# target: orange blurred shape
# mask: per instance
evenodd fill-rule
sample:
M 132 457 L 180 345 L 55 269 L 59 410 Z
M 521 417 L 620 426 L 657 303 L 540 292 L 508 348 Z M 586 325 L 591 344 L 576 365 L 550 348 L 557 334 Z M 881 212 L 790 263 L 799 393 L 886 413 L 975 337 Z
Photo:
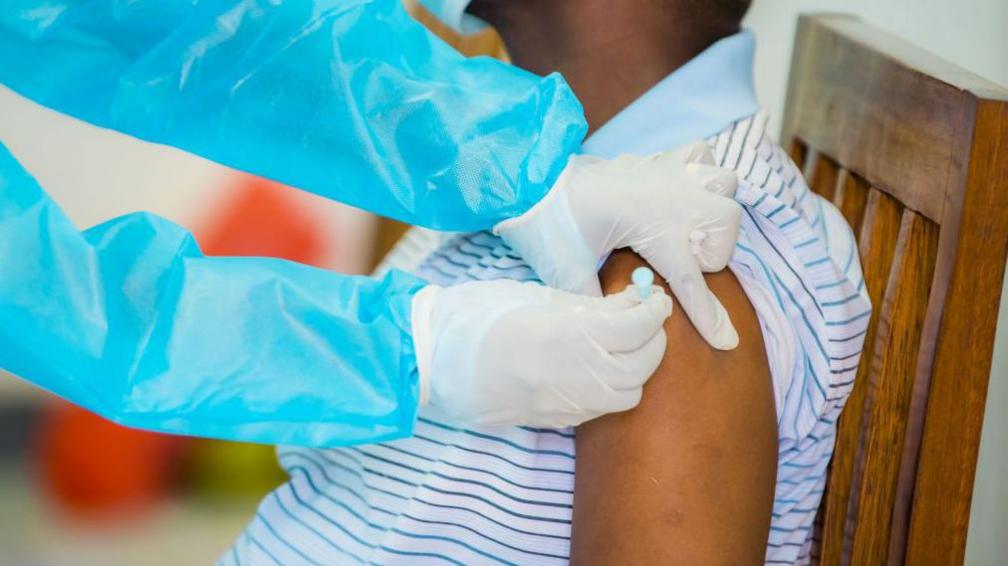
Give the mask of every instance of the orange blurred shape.
M 202 249 L 207 255 L 260 256 L 276 257 L 319 266 L 326 254 L 327 245 L 324 228 L 318 225 L 314 216 L 304 209 L 304 203 L 295 198 L 294 189 L 257 177 L 242 175 L 239 191 L 231 201 L 225 204 L 208 226 L 197 234 Z
M 43 487 L 54 502 L 63 510 L 75 515 L 105 514 L 126 511 L 142 511 L 162 497 L 168 490 L 174 474 L 181 438 L 122 427 L 78 407 L 60 402 L 50 410 L 42 427 L 38 447 L 38 464 Z

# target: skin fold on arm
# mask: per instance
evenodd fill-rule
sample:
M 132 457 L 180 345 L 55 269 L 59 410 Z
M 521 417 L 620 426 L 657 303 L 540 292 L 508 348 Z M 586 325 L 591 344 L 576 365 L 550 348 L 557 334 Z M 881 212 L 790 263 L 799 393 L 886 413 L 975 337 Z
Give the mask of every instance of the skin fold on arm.
M 708 285 L 726 307 L 740 335 L 740 347 L 728 352 L 713 350 L 698 335 L 678 305 L 665 325 L 669 346 L 661 364 L 645 388 L 642 401 L 635 410 L 603 417 L 578 426 L 576 433 L 577 452 L 571 557 L 571 564 L 763 564 L 772 511 L 776 470 L 777 439 L 773 389 L 758 319 L 738 281 L 729 270 L 707 276 Z M 612 254 L 599 276 L 606 294 L 625 289 L 633 269 L 646 263 L 628 250 Z

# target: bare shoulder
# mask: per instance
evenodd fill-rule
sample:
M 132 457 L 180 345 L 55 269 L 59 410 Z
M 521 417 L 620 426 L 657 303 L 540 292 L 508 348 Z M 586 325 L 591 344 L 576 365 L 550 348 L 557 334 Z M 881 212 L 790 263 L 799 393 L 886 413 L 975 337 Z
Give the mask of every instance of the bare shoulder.
M 577 452 L 571 560 L 573 564 L 762 564 L 772 511 L 776 470 L 777 440 L 773 390 L 758 319 L 739 283 L 729 271 L 707 276 L 708 284 L 727 309 L 740 334 L 740 347 L 730 352 L 715 351 L 702 340 L 679 308 L 666 323 L 668 349 L 662 364 L 646 387 L 641 405 L 634 410 L 597 419 L 577 428 Z M 620 251 L 612 256 L 601 273 L 603 289 L 608 293 L 624 289 L 633 269 L 644 264 L 635 254 Z

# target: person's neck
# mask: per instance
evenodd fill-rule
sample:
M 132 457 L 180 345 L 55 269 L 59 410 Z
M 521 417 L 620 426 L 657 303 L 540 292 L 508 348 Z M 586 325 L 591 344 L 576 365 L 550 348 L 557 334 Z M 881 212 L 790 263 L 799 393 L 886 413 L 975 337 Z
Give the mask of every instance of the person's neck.
M 636 3 L 605 0 L 585 0 L 574 2 L 549 0 L 521 2 L 500 2 L 474 3 L 474 12 L 496 28 L 504 41 L 513 64 L 541 75 L 556 71 L 563 75 L 583 104 L 590 132 L 593 132 L 663 78 L 698 54 L 717 39 L 675 28 L 676 15 L 636 9 Z

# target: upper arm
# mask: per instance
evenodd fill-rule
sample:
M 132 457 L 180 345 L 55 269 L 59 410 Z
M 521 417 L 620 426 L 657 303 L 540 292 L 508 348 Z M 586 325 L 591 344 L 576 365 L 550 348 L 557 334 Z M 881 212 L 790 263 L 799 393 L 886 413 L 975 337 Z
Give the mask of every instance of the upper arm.
M 728 352 L 714 350 L 701 339 L 679 307 L 665 324 L 669 344 L 664 359 L 645 389 L 641 404 L 635 410 L 606 416 L 583 424 L 576 431 L 577 450 L 571 560 L 575 564 L 604 563 L 761 564 L 764 559 L 773 503 L 777 452 L 776 417 L 771 379 L 758 320 L 736 278 L 728 270 L 707 276 L 709 286 L 726 307 L 740 334 L 740 347 Z M 624 289 L 632 270 L 644 262 L 631 252 L 616 252 L 600 273 L 606 293 Z

